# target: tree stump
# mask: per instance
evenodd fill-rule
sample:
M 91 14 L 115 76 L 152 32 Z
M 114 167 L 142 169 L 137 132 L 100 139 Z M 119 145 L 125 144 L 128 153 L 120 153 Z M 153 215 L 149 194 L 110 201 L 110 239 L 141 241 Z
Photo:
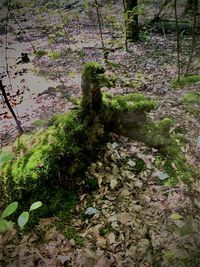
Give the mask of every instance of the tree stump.
M 102 107 L 102 94 L 101 92 L 102 82 L 104 79 L 104 75 L 105 71 L 103 67 L 99 64 L 95 62 L 90 62 L 85 64 L 83 71 L 81 83 L 82 91 L 82 96 L 81 109 L 83 117 L 84 117 L 90 121 L 94 119 L 94 117 L 96 117 L 100 111 Z

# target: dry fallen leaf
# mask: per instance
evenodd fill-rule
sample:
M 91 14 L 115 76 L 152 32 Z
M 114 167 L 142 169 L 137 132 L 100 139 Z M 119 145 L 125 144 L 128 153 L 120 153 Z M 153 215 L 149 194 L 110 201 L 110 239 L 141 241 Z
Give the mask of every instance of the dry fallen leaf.
M 107 243 L 105 238 L 99 235 L 96 241 L 96 245 L 103 249 L 107 248 L 106 247 L 106 243 Z
M 106 255 L 103 255 L 94 266 L 95 267 L 110 267 L 111 265 L 111 263 Z
M 110 188 L 113 190 L 117 187 L 118 183 L 117 179 L 112 179 L 110 182 Z
M 112 231 L 108 236 L 107 238 L 109 246 L 110 245 L 112 244 L 115 243 L 115 235 Z

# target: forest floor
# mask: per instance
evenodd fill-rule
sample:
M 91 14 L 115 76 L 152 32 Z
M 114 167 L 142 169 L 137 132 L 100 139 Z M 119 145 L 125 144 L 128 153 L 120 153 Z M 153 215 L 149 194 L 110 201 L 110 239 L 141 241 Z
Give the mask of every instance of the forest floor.
M 124 137 L 113 134 L 106 148 L 99 153 L 97 161 L 92 163 L 85 174 L 98 178 L 99 189 L 90 194 L 82 193 L 70 220 L 63 223 L 62 218 L 50 218 L 40 219 L 39 223 L 32 232 L 19 236 L 15 230 L 0 236 L 0 257 L 4 266 L 97 266 L 139 266 L 168 266 L 172 267 L 185 266 L 196 267 L 200 266 L 199 250 L 200 246 L 200 181 L 195 181 L 190 189 L 181 180 L 179 185 L 170 186 L 162 182 L 162 169 L 155 168 L 155 162 L 159 156 L 159 151 L 144 144 Z M 34 130 L 46 124 L 55 113 L 62 113 L 73 108 L 73 104 L 69 101 L 69 97 L 79 98 L 81 94 L 81 72 L 85 62 L 96 61 L 104 64 L 108 73 L 118 78 L 115 87 L 103 90 L 118 95 L 139 91 L 157 102 L 157 108 L 148 115 L 155 121 L 168 117 L 175 121 L 171 133 L 175 131 L 182 132 L 185 138 L 185 143 L 182 149 L 187 161 L 195 167 L 200 168 L 200 155 L 197 139 L 200 134 L 200 104 L 194 104 L 189 112 L 182 98 L 189 92 L 199 92 L 200 82 L 186 84 L 180 88 L 174 88 L 171 83 L 177 76 L 176 36 L 173 32 L 161 34 L 148 30 L 142 32 L 143 41 L 129 44 L 129 51 L 125 52 L 123 39 L 114 37 L 115 28 L 103 28 L 103 36 L 106 46 L 113 49 L 108 56 L 108 64 L 104 63 L 103 52 L 98 30 L 95 15 L 90 12 L 90 21 L 83 12 L 79 17 L 74 11 L 66 11 L 69 20 L 66 29 L 68 37 L 54 34 L 60 32 L 60 18 L 58 12 L 43 14 L 42 19 L 38 10 L 17 15 L 20 23 L 37 51 L 49 51 L 40 58 L 32 53 L 32 46 L 12 22 L 9 25 L 9 34 L 0 36 L 1 46 L 1 59 L 6 59 L 2 52 L 6 45 L 10 47 L 7 61 L 1 60 L 1 75 L 6 73 L 5 68 L 8 65 L 12 87 L 8 78 L 4 76 L 3 81 L 13 95 L 13 104 L 25 130 Z M 0 109 L 1 147 L 16 139 L 17 132 L 11 116 L 3 104 Z M 181 58 L 183 72 L 187 63 L 191 40 L 191 36 L 183 36 L 181 41 L 182 45 Z M 191 74 L 200 74 L 200 47 L 196 47 L 191 68 Z M 27 52 L 32 62 L 25 64 L 15 64 L 15 60 L 22 52 Z M 142 160 L 147 168 L 135 172 L 136 158 Z M 90 216 L 84 216 L 88 207 L 95 208 Z M 119 15 L 121 7 L 115 6 L 114 14 Z M 62 231 L 58 230 L 61 223 Z M 170 168 L 176 168 L 174 163 Z

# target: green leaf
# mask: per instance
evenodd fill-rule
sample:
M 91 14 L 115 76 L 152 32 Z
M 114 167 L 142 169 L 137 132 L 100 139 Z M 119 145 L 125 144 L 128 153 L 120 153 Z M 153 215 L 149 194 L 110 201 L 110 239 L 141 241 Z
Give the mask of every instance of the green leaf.
M 9 204 L 2 213 L 0 218 L 3 219 L 7 217 L 16 211 L 16 210 L 18 206 L 18 202 L 13 202 Z
M 12 221 L 9 221 L 2 219 L 0 221 L 0 233 L 3 233 L 7 231 L 12 229 L 14 224 Z
M 36 201 L 38 202 L 34 202 L 30 207 L 29 211 L 35 210 L 42 206 L 42 202 L 40 201 Z
M 18 218 L 18 224 L 21 229 L 25 226 L 29 219 L 29 212 L 23 212 Z
M 179 220 L 183 218 L 180 214 L 176 213 L 174 213 L 170 215 L 170 218 L 174 220 Z

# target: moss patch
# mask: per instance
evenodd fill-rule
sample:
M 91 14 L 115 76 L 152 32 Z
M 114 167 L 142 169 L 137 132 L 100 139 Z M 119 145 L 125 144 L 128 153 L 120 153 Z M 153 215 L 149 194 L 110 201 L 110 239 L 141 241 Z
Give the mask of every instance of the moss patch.
M 179 184 L 180 182 L 181 181 L 190 186 L 195 179 L 199 179 L 199 171 L 195 168 L 189 164 L 187 162 L 183 153 L 181 149 L 182 144 L 182 140 L 177 137 L 172 135 L 171 138 L 172 142 L 165 146 L 160 149 L 160 154 L 155 163 L 157 168 L 163 170 L 167 175 L 168 173 L 169 178 L 164 180 L 165 185 L 170 187 Z
M 82 170 L 85 166 L 86 163 L 82 157 L 82 145 L 85 139 L 85 129 L 79 118 L 79 111 L 74 111 L 64 115 L 55 116 L 53 125 L 32 135 L 24 135 L 16 141 L 16 158 L 4 164 L 0 172 L 0 182 L 4 192 L 5 197 L 9 199 L 21 200 L 30 204 L 31 201 L 36 200 L 40 200 L 49 206 L 52 204 L 54 205 L 53 209 L 55 210 L 56 202 L 59 207 L 62 198 L 67 192 L 73 188 L 73 181 L 72 177 L 77 170 Z
M 98 75 L 104 74 L 105 70 L 104 70 L 103 66 L 96 62 L 89 62 L 85 64 L 83 69 L 83 73 L 82 77 L 87 80 L 89 81 L 90 80 L 96 80 Z
M 6 147 L 5 147 L 1 149 L 0 150 L 0 167 L 6 162 L 7 162 L 13 159 L 14 157 L 14 155 L 12 151 L 12 147 L 8 146 Z
M 190 92 L 185 95 L 182 99 L 182 103 L 187 104 L 200 104 L 200 93 L 193 91 L 194 92 Z
M 31 124 L 36 127 L 40 127 L 44 126 L 49 122 L 47 120 L 39 119 L 35 121 Z
M 172 143 L 173 143 L 173 141 L 170 137 L 169 131 L 171 126 L 172 126 L 173 122 L 171 119 L 167 118 L 164 119 L 157 123 L 149 122 L 141 126 L 136 134 L 137 138 L 140 140 L 153 147 L 156 147 L 161 148 Z
M 34 53 L 36 57 L 37 56 L 39 58 L 40 58 L 46 55 L 47 53 L 47 51 L 43 50 L 38 50 Z
M 188 93 L 184 96 L 183 96 L 182 100 L 182 104 L 183 106 L 186 110 L 187 111 L 192 114 L 196 116 L 199 116 L 200 114 L 200 93 L 193 91 Z
M 82 247 L 84 244 L 84 237 L 80 236 L 80 234 L 78 234 L 76 229 L 73 227 L 70 226 L 66 227 L 63 231 L 64 236 L 69 240 L 73 239 L 74 240 L 77 247 Z
M 103 103 L 106 108 L 112 111 L 121 111 L 119 112 L 129 111 L 133 112 L 138 111 L 144 111 L 148 112 L 156 106 L 155 102 L 149 99 L 145 98 L 145 96 L 141 94 L 136 93 L 133 93 L 122 96 L 113 96 L 109 94 L 104 94 L 103 97 Z
M 192 84 L 200 81 L 200 75 L 191 75 L 193 76 L 181 77 L 179 81 L 175 80 L 172 83 L 172 87 L 176 88 L 179 87 L 184 87 L 186 85 Z

